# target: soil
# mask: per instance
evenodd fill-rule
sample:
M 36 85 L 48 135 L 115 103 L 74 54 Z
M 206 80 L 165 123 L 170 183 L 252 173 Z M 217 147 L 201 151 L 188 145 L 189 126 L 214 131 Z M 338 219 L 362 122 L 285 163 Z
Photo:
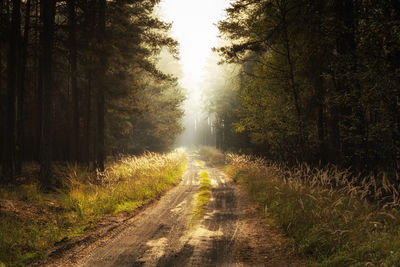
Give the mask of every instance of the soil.
M 187 169 L 179 185 L 173 188 L 160 199 L 135 216 L 131 215 L 107 219 L 94 230 L 91 234 L 76 240 L 72 243 L 62 244 L 52 252 L 47 261 L 33 264 L 37 266 L 172 266 L 306 266 L 305 261 L 294 256 L 285 245 L 285 239 L 276 230 L 272 230 L 259 215 L 254 205 L 250 200 L 246 192 L 238 186 L 219 169 L 200 164 L 197 155 L 193 154 L 188 157 Z M 195 194 L 199 191 L 200 175 L 201 170 L 206 170 L 209 174 L 212 186 L 210 200 L 204 217 L 199 223 L 192 225 L 192 213 Z

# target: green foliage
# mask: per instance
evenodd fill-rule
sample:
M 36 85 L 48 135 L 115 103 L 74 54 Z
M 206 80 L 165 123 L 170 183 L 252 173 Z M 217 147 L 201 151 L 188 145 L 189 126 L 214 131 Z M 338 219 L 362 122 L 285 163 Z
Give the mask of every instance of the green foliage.
M 145 151 L 152 151 L 163 152 L 169 149 L 182 129 L 180 122 L 183 112 L 180 106 L 184 99 L 183 94 L 178 86 L 175 78 L 161 72 L 157 67 L 156 55 L 160 53 L 163 48 L 167 49 L 173 56 L 177 58 L 177 42 L 168 36 L 171 25 L 161 21 L 152 14 L 156 2 L 148 1 L 140 1 L 134 5 L 121 1 L 109 2 L 111 23 L 109 30 L 109 51 L 112 55 L 110 59 L 110 69 L 108 77 L 108 105 L 106 117 L 107 123 L 108 151 L 114 153 L 132 153 L 139 154 Z
M 168 150 L 175 140 L 178 135 L 183 129 L 179 119 L 183 116 L 181 104 L 184 99 L 182 92 L 175 83 L 167 82 L 158 83 L 151 83 L 142 87 L 137 94 L 137 102 L 136 106 L 141 108 L 140 113 L 127 114 L 123 116 L 117 111 L 111 115 L 112 119 L 110 130 L 114 133 L 110 138 L 112 141 L 112 150 L 127 153 L 140 153 L 145 150 L 162 152 Z
M 0 215 L 0 262 L 7 264 L 24 265 L 37 258 L 46 256 L 44 252 L 55 243 L 70 238 L 81 235 L 99 220 L 107 216 L 122 212 L 132 212 L 155 199 L 172 186 L 178 183 L 184 171 L 186 156 L 183 151 L 176 151 L 164 155 L 148 153 L 140 157 L 126 157 L 114 162 L 109 162 L 104 173 L 94 175 L 83 168 L 76 165 L 70 165 L 66 171 L 64 179 L 65 185 L 61 191 L 50 193 L 44 193 L 35 185 L 22 185 L 13 189 L 2 188 L 0 194 L 0 201 L 11 208 Z
M 249 81 L 244 85 L 240 95 L 241 102 L 238 111 L 240 120 L 236 124 L 236 130 L 240 131 L 247 130 L 253 143 L 260 144 L 269 144 L 269 154 L 275 158 L 285 157 L 298 150 L 299 133 L 298 132 L 298 122 L 295 109 L 293 105 L 293 100 L 288 97 L 285 81 L 281 82 L 276 80 L 275 74 L 267 66 L 258 66 L 254 68 L 254 73 L 257 78 L 245 79 Z M 272 55 L 264 59 L 266 64 L 271 63 L 275 59 Z
M 124 211 L 128 212 L 133 211 L 138 208 L 140 208 L 143 204 L 143 202 L 141 201 L 128 201 L 121 204 L 118 204 L 116 208 L 115 209 L 114 213 L 118 213 L 122 211 Z
M 367 178 L 361 183 L 349 182 L 348 172 L 338 170 L 334 168 L 320 169 L 313 169 L 306 165 L 301 165 L 296 168 L 289 168 L 259 159 L 229 154 L 227 171 L 232 178 L 247 189 L 250 195 L 262 208 L 264 215 L 273 219 L 293 241 L 296 251 L 300 254 L 314 258 L 322 266 L 364 266 L 370 264 L 374 266 L 396 266 L 399 261 L 400 214 L 398 210 L 399 201 L 396 196 L 399 191 L 387 184 L 386 190 L 392 191 L 394 197 L 382 199 L 382 189 L 371 189 L 376 179 L 371 177 L 372 182 L 367 182 Z M 374 202 L 369 201 L 373 198 Z
M 306 1 L 236 0 L 227 11 L 229 17 L 218 24 L 221 33 L 231 44 L 216 49 L 226 62 L 240 64 L 241 74 L 236 94 L 241 99 L 229 108 L 221 101 L 215 103 L 218 114 L 230 113 L 236 109 L 236 117 L 232 115 L 233 120 L 225 120 L 224 128 L 235 127 L 236 131 L 246 134 L 251 138 L 251 142 L 260 148 L 252 151 L 280 160 L 295 162 L 300 160 L 315 163 L 334 163 L 366 172 L 378 169 L 385 169 L 391 172 L 394 180 L 398 169 L 398 156 L 400 152 L 400 125 L 399 121 L 400 107 L 397 103 L 399 95 L 399 53 L 400 43 L 397 37 L 400 30 L 396 21 L 400 18 L 399 8 L 395 1 Z

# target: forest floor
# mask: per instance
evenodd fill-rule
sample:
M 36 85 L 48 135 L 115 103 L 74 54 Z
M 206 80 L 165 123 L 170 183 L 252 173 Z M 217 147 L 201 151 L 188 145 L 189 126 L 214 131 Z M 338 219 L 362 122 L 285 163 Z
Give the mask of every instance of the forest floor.
M 88 235 L 72 243 L 60 245 L 45 262 L 36 262 L 35 266 L 306 266 L 306 262 L 292 255 L 287 242 L 276 228 L 268 226 L 268 222 L 263 219 L 245 191 L 237 185 L 219 169 L 207 165 L 195 154 L 190 154 L 188 158 L 187 166 L 181 182 L 162 197 L 135 216 L 115 217 L 105 220 L 93 231 Z M 198 206 L 199 192 L 202 187 L 203 181 L 200 174 L 205 171 L 209 176 L 209 198 L 206 198 L 205 208 L 200 219 L 195 219 L 194 210 L 203 208 Z

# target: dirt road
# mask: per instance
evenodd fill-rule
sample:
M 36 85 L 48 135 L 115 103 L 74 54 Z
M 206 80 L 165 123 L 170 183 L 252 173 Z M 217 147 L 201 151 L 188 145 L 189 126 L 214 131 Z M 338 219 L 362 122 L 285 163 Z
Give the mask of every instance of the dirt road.
M 180 184 L 171 190 L 156 203 L 137 216 L 125 223 L 122 229 L 116 228 L 115 232 L 98 242 L 92 242 L 88 247 L 83 246 L 72 253 L 67 253 L 60 259 L 47 264 L 49 266 L 175 266 L 305 266 L 302 262 L 291 256 L 282 244 L 282 238 L 277 234 L 269 230 L 263 221 L 259 218 L 255 209 L 248 199 L 247 195 L 223 174 L 220 170 L 206 166 L 204 162 L 199 161 L 197 154 L 191 154 L 188 159 L 187 169 Z M 200 223 L 191 225 L 194 195 L 199 191 L 200 177 L 199 173 L 205 169 L 209 174 L 212 186 L 210 200 L 204 217 Z

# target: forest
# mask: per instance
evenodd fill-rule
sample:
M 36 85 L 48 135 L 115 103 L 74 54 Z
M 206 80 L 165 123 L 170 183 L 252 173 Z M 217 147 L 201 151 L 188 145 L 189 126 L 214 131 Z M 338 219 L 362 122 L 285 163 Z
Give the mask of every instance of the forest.
M 223 57 L 221 62 L 236 66 L 230 72 L 230 82 L 208 89 L 208 110 L 216 116 L 217 146 L 223 150 L 240 151 L 264 156 L 268 158 L 289 163 L 304 162 L 317 166 L 332 164 L 365 174 L 387 171 L 393 179 L 397 179 L 400 166 L 400 7 L 399 1 L 353 1 L 343 0 L 321 1 L 302 1 L 238 0 L 227 9 L 227 18 L 218 24 L 221 36 L 228 41 L 213 50 Z
M 400 1 L 394 0 L 0 0 L 0 266 L 279 266 L 400 266 Z
M 53 162 L 75 162 L 103 172 L 105 158 L 122 154 L 138 154 L 148 150 L 161 152 L 168 150 L 182 129 L 180 122 L 183 111 L 179 105 L 185 99 L 176 78 L 160 70 L 156 64 L 161 51 L 168 51 L 173 57 L 178 58 L 177 42 L 169 36 L 170 24 L 163 22 L 153 15 L 154 8 L 159 1 L 148 0 L 132 1 L 80 0 L 64 1 L 48 0 L 44 1 L 34 0 L 0 1 L 0 119 L 1 183 L 8 184 L 20 175 L 24 162 L 38 162 L 40 166 L 40 179 L 44 187 L 54 185 L 51 171 Z

